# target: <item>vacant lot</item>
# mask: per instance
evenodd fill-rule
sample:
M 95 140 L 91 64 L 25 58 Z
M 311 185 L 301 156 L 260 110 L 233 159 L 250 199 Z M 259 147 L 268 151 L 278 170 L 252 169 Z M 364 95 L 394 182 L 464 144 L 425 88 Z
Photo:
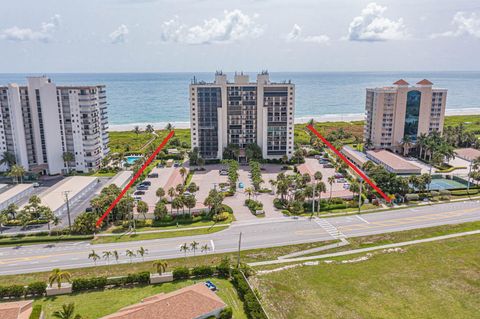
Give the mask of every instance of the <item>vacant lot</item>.
M 480 235 L 477 235 L 406 247 L 405 252 L 381 253 L 366 261 L 344 264 L 329 264 L 321 263 L 316 266 L 306 266 L 257 276 L 254 282 L 259 289 L 268 311 L 272 318 L 478 318 L 480 306 Z M 349 256 L 342 259 L 352 259 L 358 256 Z
M 46 318 L 53 318 L 52 313 L 57 310 L 61 310 L 61 305 L 73 302 L 77 313 L 81 315 L 83 319 L 92 319 L 101 317 L 115 312 L 122 308 L 139 302 L 145 298 L 162 292 L 167 293 L 198 282 L 209 280 L 208 279 L 195 281 L 191 280 L 181 281 L 158 285 L 130 288 L 115 289 L 100 291 L 80 293 L 67 296 L 63 296 L 44 298 L 35 301 L 35 304 L 41 304 L 46 315 Z M 239 298 L 236 291 L 228 280 L 213 278 L 209 279 L 216 284 L 219 289 L 218 294 L 226 304 L 232 307 L 234 318 L 242 319 L 247 318 L 243 311 L 243 303 Z

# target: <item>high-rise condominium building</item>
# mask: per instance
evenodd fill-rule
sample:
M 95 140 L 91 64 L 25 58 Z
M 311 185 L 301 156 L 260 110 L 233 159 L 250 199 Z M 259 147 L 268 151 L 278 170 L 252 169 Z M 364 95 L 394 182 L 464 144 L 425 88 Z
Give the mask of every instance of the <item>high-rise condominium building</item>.
M 22 166 L 27 170 L 45 174 L 58 174 L 67 170 L 67 165 L 64 161 L 64 153 L 72 153 L 75 159 L 68 164 L 68 169 L 75 169 L 81 172 L 87 172 L 98 168 L 103 157 L 109 153 L 108 123 L 105 86 L 101 85 L 93 86 L 56 86 L 48 77 L 27 77 L 27 85 L 9 84 L 5 86 L 0 86 L 0 154 L 7 152 L 15 155 L 17 164 Z M 2 165 L 0 170 L 6 170 L 8 166 Z
M 433 83 L 425 79 L 412 86 L 407 82 L 403 80 L 399 80 L 389 87 L 373 88 L 366 89 L 366 122 L 364 130 L 364 137 L 366 142 L 376 149 L 389 149 L 399 153 L 402 148 L 402 141 L 409 140 L 413 145 L 420 134 L 428 134 L 435 131 L 442 133 L 444 121 L 447 93 L 447 89 L 433 88 Z
M 238 146 L 240 150 L 240 159 L 245 159 L 245 150 L 248 144 L 257 144 L 262 150 L 263 159 L 278 159 L 286 155 L 289 159 L 293 155 L 294 129 L 295 87 L 291 82 L 276 83 L 270 82 L 269 75 L 266 71 L 257 75 L 257 82 L 250 82 L 248 74 L 235 74 L 233 83 L 228 81 L 225 73 L 217 72 L 213 83 L 200 82 L 194 79 L 189 89 L 191 124 L 191 142 L 193 148 L 198 147 L 200 157 L 207 159 L 222 159 L 223 151 L 226 146 L 230 144 Z

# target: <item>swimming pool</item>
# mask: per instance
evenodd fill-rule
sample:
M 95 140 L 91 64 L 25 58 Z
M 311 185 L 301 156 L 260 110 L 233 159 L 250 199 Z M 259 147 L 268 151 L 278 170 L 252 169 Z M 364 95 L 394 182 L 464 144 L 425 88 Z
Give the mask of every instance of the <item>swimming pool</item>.
M 448 190 L 464 188 L 468 185 L 457 180 L 453 180 L 441 178 L 433 178 L 430 184 L 430 190 Z
M 133 164 L 138 160 L 142 158 L 142 156 L 126 156 L 125 159 L 126 163 L 130 164 L 131 165 Z

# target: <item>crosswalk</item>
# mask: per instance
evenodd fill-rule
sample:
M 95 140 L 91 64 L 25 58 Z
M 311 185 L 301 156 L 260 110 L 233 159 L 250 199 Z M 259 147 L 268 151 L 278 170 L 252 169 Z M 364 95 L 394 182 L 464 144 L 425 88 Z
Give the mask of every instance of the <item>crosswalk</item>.
M 331 236 L 336 239 L 346 238 L 347 237 L 334 226 L 324 218 L 316 218 L 315 221 L 319 226 L 323 229 Z

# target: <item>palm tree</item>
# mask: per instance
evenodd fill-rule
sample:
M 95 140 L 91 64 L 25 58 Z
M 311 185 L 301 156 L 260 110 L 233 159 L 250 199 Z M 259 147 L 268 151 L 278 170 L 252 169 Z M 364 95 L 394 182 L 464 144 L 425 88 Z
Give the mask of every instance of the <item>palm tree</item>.
M 103 258 L 107 260 L 107 266 L 109 263 L 110 257 L 114 254 L 110 251 L 103 251 Z
M 212 249 L 207 245 L 209 244 L 204 244 L 206 245 L 201 246 L 201 252 L 202 252 L 206 253 L 204 254 L 207 255 L 208 251 Z
M 160 187 L 156 190 L 156 196 L 160 198 L 158 199 L 162 199 L 165 195 L 165 191 L 164 188 Z
M 156 261 L 154 261 L 153 264 L 152 264 L 157 273 L 160 275 L 166 271 L 168 265 L 166 261 L 158 260 Z
M 190 243 L 190 247 L 193 252 L 193 253 L 195 257 L 196 250 L 198 249 L 199 243 L 195 241 L 194 241 Z
M 413 144 L 412 139 L 410 135 L 405 135 L 402 139 L 400 143 L 401 147 L 402 145 L 403 153 L 404 158 L 408 153 L 410 149 Z
M 16 165 L 12 165 L 8 174 L 8 176 L 15 177 L 16 184 L 17 183 L 18 183 L 20 178 L 20 182 L 22 182 L 22 179 L 25 174 L 25 170 L 22 166 L 18 165 L 14 164 Z
M 62 281 L 65 281 L 69 283 L 71 282 L 71 275 L 69 272 L 60 270 L 59 268 L 54 268 L 51 272 L 48 279 L 49 286 L 52 287 L 54 283 L 57 283 L 58 288 L 61 288 Z
M 115 259 L 117 264 L 118 264 L 119 256 L 117 249 L 116 251 L 115 249 L 112 253 L 112 254 Z
M 70 172 L 70 163 L 74 161 L 75 161 L 75 157 L 73 153 L 69 152 L 65 152 L 62 154 L 62 158 L 67 167 L 67 174 L 71 173 Z
M 190 250 L 188 244 L 186 243 L 182 244 L 180 247 L 180 251 L 183 251 L 185 255 L 185 259 L 186 259 L 186 255 L 189 250 Z
M 248 196 L 248 199 L 252 198 L 251 197 L 254 193 L 254 189 L 251 187 L 249 187 L 245 189 L 245 194 L 249 195 Z
M 132 258 L 136 256 L 135 254 L 132 250 L 128 249 L 127 248 L 125 256 L 126 254 L 127 258 L 128 256 L 130 260 L 130 263 L 132 263 Z
M 139 126 L 135 126 L 133 130 L 134 133 L 138 136 L 140 133 L 141 132 Z
M 143 248 L 145 247 L 140 247 L 137 251 L 138 255 L 140 255 L 141 256 L 143 261 L 144 261 L 144 256 L 148 254 L 148 249 Z
M 154 127 L 150 124 L 148 124 L 145 129 L 145 133 L 146 132 L 150 134 L 154 132 Z
M 75 311 L 75 307 L 73 302 L 68 304 L 63 304 L 62 306 L 62 310 L 58 310 L 52 313 L 53 317 L 60 319 L 82 319 L 82 318 L 79 314 L 75 315 L 74 316 Z
M 179 172 L 182 177 L 184 184 L 186 181 L 185 177 L 187 173 L 187 169 L 186 168 L 182 166 L 179 171 Z
M 316 185 L 316 191 L 318 191 L 319 197 L 318 212 L 320 212 L 321 208 L 321 199 L 322 193 L 326 191 L 326 187 L 324 182 L 323 181 L 319 181 Z
M 96 250 L 92 250 L 92 251 L 88 256 L 88 258 L 93 260 L 95 265 L 96 265 L 97 260 L 101 258 L 100 257 L 95 251 Z
M 275 186 L 277 185 L 277 181 L 273 179 L 270 179 L 269 182 L 271 186 L 273 194 L 275 194 Z
M 333 184 L 335 181 L 335 177 L 333 176 L 329 176 L 327 180 L 330 186 L 330 193 L 329 200 L 331 201 L 332 196 Z
M 0 165 L 6 164 L 8 167 L 11 167 L 16 164 L 16 158 L 14 154 L 7 151 L 6 151 L 2 154 L 2 158 L 0 161 Z
M 205 159 L 204 159 L 200 157 L 199 159 L 198 157 L 197 164 L 200 168 L 204 168 L 203 167 L 205 164 Z
M 190 216 L 191 214 L 191 209 L 195 207 L 196 205 L 196 200 L 195 196 L 191 195 L 187 195 L 189 196 L 184 196 L 183 201 L 184 205 L 188 208 L 188 212 Z

